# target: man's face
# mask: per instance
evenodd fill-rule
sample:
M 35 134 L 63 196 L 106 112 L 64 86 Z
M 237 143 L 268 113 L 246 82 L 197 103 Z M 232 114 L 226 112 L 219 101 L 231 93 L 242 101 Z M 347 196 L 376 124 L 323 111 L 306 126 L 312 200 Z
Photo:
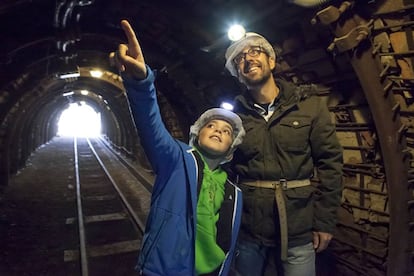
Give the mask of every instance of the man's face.
M 238 75 L 239 81 L 249 86 L 256 86 L 264 84 L 270 77 L 275 66 L 275 60 L 267 55 L 260 47 L 256 46 L 248 46 L 243 49 L 240 53 L 234 60 L 235 65 L 238 71 Z
M 210 120 L 200 131 L 198 137 L 198 145 L 205 151 L 213 156 L 221 156 L 227 153 L 233 141 L 233 130 L 231 125 L 227 122 L 223 120 Z

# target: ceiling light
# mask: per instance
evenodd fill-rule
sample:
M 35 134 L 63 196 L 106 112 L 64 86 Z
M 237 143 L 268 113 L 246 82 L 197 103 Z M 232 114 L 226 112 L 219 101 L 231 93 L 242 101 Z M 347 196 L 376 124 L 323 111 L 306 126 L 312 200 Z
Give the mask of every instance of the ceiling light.
M 232 104 L 227 102 L 223 102 L 220 106 L 225 109 L 232 111 L 233 110 L 233 106 Z
M 236 24 L 232 26 L 231 26 L 228 31 L 228 37 L 231 41 L 235 41 L 239 40 L 243 37 L 244 37 L 246 32 L 244 27 L 242 25 Z

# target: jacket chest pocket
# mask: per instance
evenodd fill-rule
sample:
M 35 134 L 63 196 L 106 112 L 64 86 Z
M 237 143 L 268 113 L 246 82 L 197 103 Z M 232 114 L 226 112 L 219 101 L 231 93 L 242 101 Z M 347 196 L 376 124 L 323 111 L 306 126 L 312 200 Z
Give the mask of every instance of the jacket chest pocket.
M 245 136 L 243 139 L 243 143 L 238 147 L 241 149 L 240 153 L 243 153 L 245 158 L 248 159 L 252 158 L 260 152 L 263 146 L 263 137 L 268 131 L 267 126 L 264 120 L 260 120 L 256 119 L 257 120 L 246 120 L 243 125 L 246 132 Z
M 304 117 L 290 117 L 286 118 L 283 118 L 278 125 L 276 135 L 277 139 L 276 143 L 277 143 L 281 146 L 283 150 L 290 152 L 303 152 L 309 145 L 309 140 L 311 128 L 311 119 Z

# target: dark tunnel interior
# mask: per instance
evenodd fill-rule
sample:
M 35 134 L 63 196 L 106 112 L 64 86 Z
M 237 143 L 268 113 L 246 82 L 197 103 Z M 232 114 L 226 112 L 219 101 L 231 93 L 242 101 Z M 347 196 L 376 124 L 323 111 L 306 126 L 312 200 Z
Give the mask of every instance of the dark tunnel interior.
M 338 234 L 332 249 L 333 254 L 343 260 L 337 264 L 345 275 L 412 275 L 414 271 L 413 155 L 414 141 L 413 107 L 414 91 L 414 0 L 357 0 L 351 1 L 331 0 L 208 0 L 204 1 L 186 0 L 179 1 L 89 0 L 2 0 L 0 6 L 0 155 L 0 193 L 14 175 L 23 168 L 30 155 L 57 135 L 60 116 L 71 104 L 84 102 L 101 115 L 102 135 L 111 145 L 149 168 L 132 120 L 120 74 L 109 63 L 108 54 L 126 41 L 119 21 L 127 18 L 134 27 L 149 66 L 157 71 L 156 86 L 163 119 L 173 136 L 186 142 L 188 138 L 187 129 L 202 111 L 233 99 L 243 88 L 225 69 L 224 53 L 230 42 L 225 34 L 232 23 L 242 23 L 247 30 L 263 34 L 278 50 L 276 74 L 297 84 L 317 84 L 317 96 L 325 98 L 337 127 L 337 134 L 344 151 L 344 191 L 337 230 Z M 100 76 L 93 75 L 96 70 L 102 72 Z

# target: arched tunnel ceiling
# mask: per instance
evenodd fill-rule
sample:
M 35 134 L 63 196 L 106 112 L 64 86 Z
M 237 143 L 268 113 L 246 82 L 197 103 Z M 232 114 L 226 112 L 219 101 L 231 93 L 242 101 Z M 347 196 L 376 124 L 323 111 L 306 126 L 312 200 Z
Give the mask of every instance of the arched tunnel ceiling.
M 299 83 L 316 82 L 330 89 L 346 90 L 359 85 L 354 71 L 350 65 L 348 56 L 340 52 L 326 50 L 334 38 L 330 27 L 319 23 L 311 24 L 317 13 L 330 5 L 340 6 L 343 1 L 281 0 L 219 0 L 197 1 L 192 0 L 172 1 L 159 0 L 147 1 L 123 0 L 116 1 L 96 0 L 25 0 L 17 1 L 5 0 L 0 3 L 0 33 L 2 40 L 0 47 L 0 103 L 7 108 L 2 108 L 4 113 L 24 97 L 51 94 L 59 96 L 68 91 L 79 91 L 83 89 L 102 95 L 107 101 L 117 93 L 117 80 L 114 76 L 115 89 L 98 89 L 101 82 L 85 73 L 78 79 L 60 80 L 57 75 L 80 68 L 84 70 L 98 68 L 108 71 L 106 75 L 111 79 L 112 73 L 118 73 L 108 65 L 108 53 L 116 48 L 118 44 L 126 40 L 119 25 L 120 19 L 129 19 L 135 29 L 142 46 L 148 64 L 158 71 L 158 90 L 165 96 L 181 118 L 188 119 L 187 124 L 206 108 L 232 98 L 240 88 L 224 69 L 224 52 L 229 42 L 225 35 L 230 24 L 237 22 L 244 24 L 247 30 L 261 33 L 272 42 L 281 46 L 282 51 L 278 58 L 278 70 L 281 75 Z M 403 9 L 407 1 L 383 1 L 356 1 L 348 2 L 354 11 L 366 22 L 382 13 Z M 305 7 L 304 3 L 314 3 L 313 7 Z M 336 14 L 327 14 L 328 18 Z M 394 21 L 400 22 L 397 16 Z
M 349 13 L 358 15 L 361 26 L 367 28 L 369 20 L 377 18 L 382 14 L 387 14 L 387 24 L 401 24 L 400 11 L 410 13 L 409 0 L 356 1 L 280 0 L 217 0 L 197 1 L 193 0 L 171 1 L 159 0 L 147 1 L 125 0 L 114 1 L 100 0 L 5 0 L 0 3 L 0 33 L 2 41 L 0 45 L 0 133 L 7 133 L 15 117 L 23 116 L 19 106 L 29 110 L 37 104 L 45 117 L 61 113 L 54 110 L 64 108 L 74 97 L 63 97 L 64 93 L 88 90 L 96 96 L 88 97 L 90 103 L 100 112 L 109 112 L 113 127 L 117 129 L 127 129 L 121 126 L 129 115 L 120 80 L 115 69 L 109 65 L 108 54 L 126 39 L 119 25 L 121 19 L 128 19 L 133 26 L 141 43 L 147 63 L 158 71 L 157 88 L 180 121 L 183 130 L 206 108 L 217 105 L 224 100 L 231 100 L 241 89 L 236 80 L 229 75 L 224 68 L 224 52 L 229 43 L 226 32 L 231 23 L 243 23 L 248 31 L 255 31 L 265 36 L 270 41 L 281 48 L 277 68 L 279 75 L 297 83 L 318 83 L 323 91 L 335 91 L 343 97 L 355 97 L 354 93 L 346 92 L 361 89 L 357 76 L 350 63 L 347 51 L 326 51 L 335 38 L 334 29 L 324 22 L 339 16 L 337 9 L 327 10 L 328 7 L 351 7 Z M 81 74 L 80 78 L 60 79 L 59 74 L 71 72 L 79 68 Z M 88 71 L 97 68 L 105 71 L 101 79 L 93 78 Z M 306 7 L 306 3 L 313 3 L 313 7 Z M 12 141 L 8 138 L 2 141 Z
M 214 93 L 217 89 L 212 88 L 219 80 L 229 82 L 224 67 L 224 51 L 229 42 L 225 36 L 228 26 L 237 20 L 245 24 L 247 28 L 261 33 L 272 39 L 285 37 L 304 17 L 309 17 L 310 10 L 291 4 L 284 0 L 274 1 L 189 1 L 134 1 L 130 0 L 112 1 L 97 0 L 93 1 L 47 1 L 43 0 L 27 1 L 3 1 L 0 5 L 0 30 L 3 42 L 0 46 L 0 88 L 7 91 L 12 82 L 20 79 L 29 72 L 33 75 L 32 85 L 36 87 L 38 79 L 50 78 L 68 69 L 63 68 L 80 66 L 97 67 L 110 70 L 107 59 L 108 53 L 116 48 L 119 43 L 126 40 L 119 26 L 120 19 L 129 19 L 134 27 L 142 45 L 147 62 L 161 73 L 168 73 L 169 80 L 163 93 L 181 93 L 184 100 L 178 103 L 188 105 L 184 110 L 193 110 L 197 113 L 217 97 Z M 202 93 L 207 87 L 212 89 L 207 98 L 210 102 L 203 103 L 198 101 L 197 93 Z M 91 78 L 80 83 L 71 83 L 72 87 L 86 89 L 95 79 Z

